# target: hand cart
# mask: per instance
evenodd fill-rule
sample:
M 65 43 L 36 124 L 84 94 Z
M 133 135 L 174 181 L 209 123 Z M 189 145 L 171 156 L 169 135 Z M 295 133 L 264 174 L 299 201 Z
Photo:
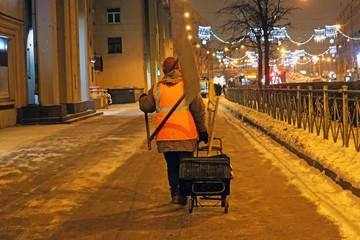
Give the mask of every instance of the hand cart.
M 215 206 L 221 201 L 221 207 L 223 207 L 226 214 L 228 211 L 229 204 L 226 197 L 230 194 L 230 185 L 231 175 L 230 158 L 222 152 L 222 142 L 220 138 L 213 138 L 219 141 L 219 146 L 213 146 L 212 149 L 218 155 L 202 157 L 199 157 L 199 152 L 203 151 L 207 151 L 207 146 L 203 147 L 197 146 L 196 157 L 184 158 L 180 160 L 179 182 L 180 194 L 191 197 L 189 200 L 189 213 L 192 213 L 194 207 Z M 214 205 L 202 205 L 198 198 L 202 200 L 215 200 L 218 202 Z

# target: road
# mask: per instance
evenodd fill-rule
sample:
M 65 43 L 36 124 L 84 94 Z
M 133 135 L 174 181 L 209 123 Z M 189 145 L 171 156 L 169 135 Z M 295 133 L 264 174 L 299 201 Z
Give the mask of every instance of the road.
M 357 227 L 352 225 L 351 215 L 334 207 L 325 193 L 315 194 L 313 188 L 291 167 L 283 163 L 289 160 L 299 162 L 303 161 L 256 130 L 239 121 L 235 120 L 221 110 L 216 119 L 216 136 L 222 138 L 224 151 L 230 157 L 235 176 L 230 185 L 229 211 L 226 215 L 221 207 L 198 207 L 189 215 L 187 206 L 174 205 L 170 203 L 170 196 L 166 173 L 166 163 L 161 154 L 157 153 L 155 143 L 152 150 L 148 152 L 145 137 L 144 115 L 137 109 L 137 104 L 127 104 L 118 109 L 114 106 L 102 116 L 58 128 L 45 135 L 38 126 L 39 133 L 34 132 L 34 140 L 21 142 L 21 132 L 19 131 L 19 144 L 1 155 L 0 168 L 0 240 L 38 240 L 42 239 L 61 240 L 103 240 L 206 239 L 341 239 L 345 236 L 349 239 L 360 234 Z M 150 125 L 154 126 L 154 113 L 150 117 Z M 344 194 L 341 189 L 335 189 L 336 193 Z M 324 182 L 328 181 L 327 177 L 319 176 Z M 339 187 L 327 182 L 333 189 Z M 331 212 L 338 212 L 337 219 Z M 300 168 L 307 168 L 305 162 Z M 309 170 L 312 174 L 316 174 L 315 170 Z M 359 202 L 350 196 L 351 201 Z M 317 200 L 312 201 L 314 194 Z M 330 211 L 320 211 L 325 208 Z M 43 133 L 42 137 L 35 136 Z M 350 233 L 343 232 L 348 229 Z

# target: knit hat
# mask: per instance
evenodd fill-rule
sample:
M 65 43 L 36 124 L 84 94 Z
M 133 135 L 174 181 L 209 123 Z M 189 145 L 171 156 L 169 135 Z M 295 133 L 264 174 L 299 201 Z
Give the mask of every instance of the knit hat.
M 167 57 L 162 64 L 162 68 L 164 73 L 165 74 L 169 73 L 171 68 L 174 63 L 175 63 L 176 59 L 175 57 Z M 172 70 L 175 69 L 180 69 L 180 67 L 179 63 L 177 63 Z

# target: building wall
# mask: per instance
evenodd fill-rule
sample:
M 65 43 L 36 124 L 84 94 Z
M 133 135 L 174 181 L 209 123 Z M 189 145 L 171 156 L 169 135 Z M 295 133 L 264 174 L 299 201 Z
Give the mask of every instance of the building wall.
M 99 77 L 96 84 L 104 88 L 140 87 L 144 89 L 144 64 L 144 34 L 143 11 L 144 7 L 141 0 L 125 1 L 127 0 L 108 0 L 106 1 L 94 1 L 93 5 L 94 11 L 94 27 L 93 27 L 95 55 L 102 56 L 103 62 L 103 72 L 97 72 Z M 122 41 L 122 53 L 108 54 L 108 37 L 121 37 Z M 111 8 L 120 8 L 120 24 L 107 24 L 107 9 Z
M 7 43 L 8 67 L 5 67 L 8 74 L 2 74 L 0 81 L 9 87 L 0 95 L 0 128 L 16 125 L 16 109 L 26 105 L 27 103 L 26 63 L 25 48 L 26 44 L 25 35 L 25 0 L 2 0 L 0 6 L 0 36 L 6 39 Z
M 343 80 L 347 75 L 352 80 L 358 79 L 358 75 L 359 69 L 357 65 L 356 57 L 360 52 L 360 43 L 357 41 L 351 40 L 345 37 L 340 34 L 338 38 L 338 50 L 339 58 L 337 62 L 337 70 L 338 80 Z M 360 0 L 354 0 L 349 3 L 341 13 L 337 16 L 336 21 L 339 26 L 340 24 L 340 30 L 345 34 L 351 37 L 360 38 Z
M 172 26 L 171 24 L 173 30 L 172 34 L 173 40 L 175 43 L 181 36 L 185 32 L 192 37 L 191 40 L 194 52 L 195 61 L 197 65 L 198 72 L 200 76 L 212 77 L 212 56 L 211 41 L 207 42 L 204 46 L 201 41 L 198 37 L 198 26 L 210 26 L 210 24 L 200 15 L 187 4 L 182 0 L 171 0 L 171 4 Z M 185 17 L 185 12 L 189 13 L 189 17 Z M 186 27 L 189 25 L 191 29 L 187 31 Z
M 1 0 L 0 8 L 0 12 L 7 15 L 20 20 L 25 20 L 25 1 L 23 0 Z

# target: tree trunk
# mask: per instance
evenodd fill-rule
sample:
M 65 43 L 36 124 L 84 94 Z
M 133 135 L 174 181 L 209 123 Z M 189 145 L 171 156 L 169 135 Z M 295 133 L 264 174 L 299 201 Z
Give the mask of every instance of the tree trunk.
M 265 47 L 264 53 L 265 57 L 264 55 L 265 63 L 264 61 L 265 69 L 265 85 L 269 85 L 270 81 L 270 64 L 269 66 L 270 60 L 270 49 L 269 36 L 267 32 L 267 29 L 264 29 L 264 49 Z
M 262 84 L 263 72 L 262 70 L 263 66 L 263 55 L 262 50 L 261 39 L 259 39 L 257 43 L 258 51 L 259 58 L 258 59 L 258 87 L 261 88 L 262 88 Z

